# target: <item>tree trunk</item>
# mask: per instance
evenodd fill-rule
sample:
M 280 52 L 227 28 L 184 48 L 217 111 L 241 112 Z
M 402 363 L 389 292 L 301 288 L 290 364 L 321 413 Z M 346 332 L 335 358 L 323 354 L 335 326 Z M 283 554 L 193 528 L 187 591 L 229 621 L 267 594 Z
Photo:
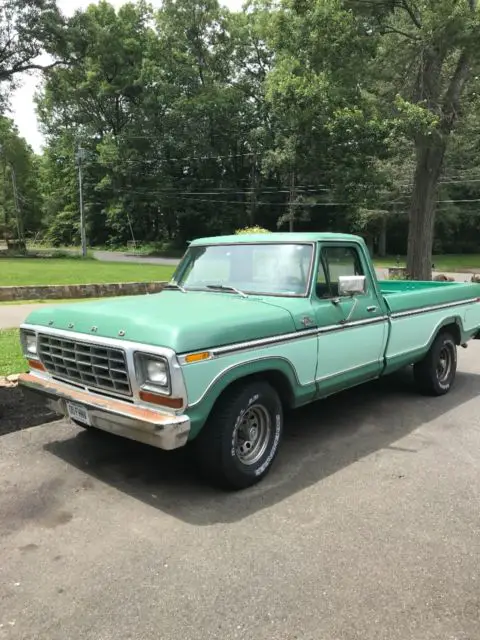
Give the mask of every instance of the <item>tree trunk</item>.
M 9 221 L 8 209 L 7 202 L 7 181 L 6 183 L 7 175 L 7 166 L 5 161 L 3 167 L 3 208 L 4 212 L 5 232 L 5 239 L 7 236 L 7 229 Z
M 453 129 L 460 110 L 460 100 L 470 72 L 468 51 L 464 50 L 459 53 L 454 71 L 440 102 L 440 122 L 438 131 L 430 136 L 418 136 L 416 140 L 416 166 L 410 212 L 407 264 L 407 270 L 411 279 L 418 280 L 431 280 L 432 253 L 434 233 L 437 187 L 443 164 L 448 139 Z M 439 78 L 439 72 L 446 56 L 432 49 L 426 57 L 425 66 L 421 68 L 417 84 L 424 93 L 419 92 L 417 98 L 426 97 L 429 104 L 435 104 L 437 91 L 435 85 Z M 472 11 L 476 8 L 476 0 L 469 0 Z M 429 76 L 430 70 L 434 70 L 435 74 Z
M 290 182 L 289 205 L 289 232 L 294 232 L 295 208 L 295 199 L 296 195 L 295 190 L 295 172 L 293 169 L 290 174 Z
M 373 260 L 375 254 L 374 251 L 374 244 L 373 239 L 369 239 L 367 243 L 367 247 L 368 253 L 371 259 Z
M 384 258 L 387 254 L 387 218 L 385 214 L 382 218 L 379 238 L 378 251 L 378 256 Z
M 432 251 L 433 247 L 437 186 L 442 168 L 446 144 L 445 140 L 437 138 L 432 140 L 424 138 L 417 142 L 416 155 L 416 168 L 414 178 L 413 190 L 409 216 L 409 227 L 407 269 L 410 278 L 414 280 L 431 280 L 432 274 Z

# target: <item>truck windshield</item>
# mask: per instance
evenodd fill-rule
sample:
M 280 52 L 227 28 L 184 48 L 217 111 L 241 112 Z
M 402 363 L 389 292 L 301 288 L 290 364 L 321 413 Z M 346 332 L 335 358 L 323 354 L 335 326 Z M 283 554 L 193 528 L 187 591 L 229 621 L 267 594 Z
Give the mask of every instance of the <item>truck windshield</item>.
M 240 243 L 199 246 L 190 247 L 177 269 L 171 281 L 187 290 L 203 290 L 233 293 L 284 296 L 306 296 L 308 291 L 313 257 L 313 245 L 298 243 Z

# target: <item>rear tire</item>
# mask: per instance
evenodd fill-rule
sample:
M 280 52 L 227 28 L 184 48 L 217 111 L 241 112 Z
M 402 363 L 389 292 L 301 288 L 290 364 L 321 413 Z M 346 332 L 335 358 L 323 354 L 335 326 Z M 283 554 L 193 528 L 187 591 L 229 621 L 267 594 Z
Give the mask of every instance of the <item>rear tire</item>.
M 447 331 L 443 331 L 437 335 L 430 349 L 424 359 L 414 365 L 414 377 L 420 391 L 425 395 L 438 396 L 444 395 L 449 392 L 454 383 L 457 366 L 457 348 L 455 340 L 451 333 Z
M 265 477 L 270 470 L 277 453 L 283 430 L 283 413 L 281 401 L 276 391 L 268 383 L 259 380 L 234 387 L 223 396 L 214 408 L 210 417 L 197 438 L 193 443 L 196 462 L 200 470 L 210 483 L 225 489 L 236 490 L 244 489 L 257 483 Z

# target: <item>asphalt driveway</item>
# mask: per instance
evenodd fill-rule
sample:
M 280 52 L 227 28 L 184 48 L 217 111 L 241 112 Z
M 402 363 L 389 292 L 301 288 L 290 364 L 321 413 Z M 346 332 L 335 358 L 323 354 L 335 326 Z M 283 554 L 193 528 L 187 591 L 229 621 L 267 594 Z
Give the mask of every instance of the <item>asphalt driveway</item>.
M 60 421 L 11 433 L 0 437 L 0 639 L 31 640 L 202 640 L 208 639 L 303 640 L 474 640 L 480 639 L 480 346 L 479 341 L 460 353 L 460 371 L 455 389 L 445 398 L 433 399 L 417 396 L 408 373 L 318 403 L 289 416 L 287 437 L 274 470 L 263 483 L 250 490 L 234 494 L 219 493 L 199 483 L 184 452 L 164 453 L 104 434 L 88 433 Z

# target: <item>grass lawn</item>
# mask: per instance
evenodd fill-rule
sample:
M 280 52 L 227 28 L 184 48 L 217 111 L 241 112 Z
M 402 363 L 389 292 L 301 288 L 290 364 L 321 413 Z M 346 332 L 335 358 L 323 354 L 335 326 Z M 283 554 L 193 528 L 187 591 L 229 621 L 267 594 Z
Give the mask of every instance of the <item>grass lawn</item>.
M 36 299 L 24 300 L 0 301 L 0 306 L 16 306 L 24 304 L 42 304 L 49 305 L 66 304 L 84 302 L 89 302 L 101 299 L 103 300 L 110 299 L 116 299 L 116 295 L 111 297 L 97 298 L 82 298 L 78 299 L 74 298 L 70 299 Z
M 22 353 L 19 340 L 19 329 L 9 329 L 7 330 L 0 330 L 0 376 L 4 376 L 27 371 L 28 367 Z
M 454 272 L 459 272 L 468 271 L 474 269 L 480 269 L 480 254 L 463 254 L 453 255 L 437 255 L 433 256 L 432 261 L 437 271 Z M 396 256 L 392 256 L 387 258 L 375 258 L 374 261 L 376 267 L 389 267 L 396 266 Z M 405 266 L 406 262 L 406 258 L 403 255 L 400 259 L 400 266 Z
M 91 259 L 82 260 L 76 259 L 31 259 L 25 258 L 11 259 L 0 259 L 0 286 L 41 285 L 66 284 L 75 284 L 161 281 L 170 279 L 175 267 L 152 264 L 118 263 L 101 262 Z

